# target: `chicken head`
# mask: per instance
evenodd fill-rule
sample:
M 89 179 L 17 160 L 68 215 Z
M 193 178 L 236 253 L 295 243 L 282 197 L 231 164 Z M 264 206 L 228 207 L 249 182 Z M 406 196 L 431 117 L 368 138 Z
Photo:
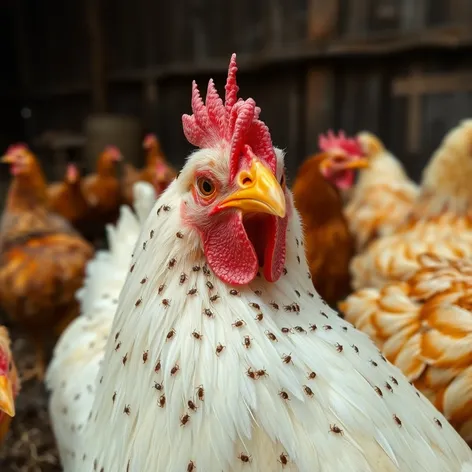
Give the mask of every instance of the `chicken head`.
M 17 176 L 28 175 L 38 168 L 36 160 L 27 145 L 23 144 L 17 144 L 9 147 L 4 155 L 1 159 L 1 162 L 10 165 L 10 171 L 12 175 Z
M 228 74 L 225 104 L 219 97 L 212 80 L 210 80 L 205 104 L 200 96 L 196 83 L 193 83 L 192 102 L 193 115 L 183 115 L 184 132 L 189 142 L 200 148 L 189 160 L 177 182 L 188 195 L 185 199 L 181 211 L 184 223 L 197 231 L 201 240 L 201 245 L 210 266 L 218 277 L 226 283 L 237 285 L 246 284 L 253 280 L 262 266 L 264 277 L 269 281 L 274 282 L 282 275 L 285 258 L 285 245 L 288 209 L 282 152 L 278 156 L 272 144 L 268 127 L 258 119 L 260 110 L 252 99 L 237 99 L 236 70 L 235 54 L 232 56 Z
M 368 161 L 365 157 L 360 143 L 357 138 L 347 138 L 342 131 L 337 137 L 331 130 L 326 136 L 321 135 L 319 139 L 319 147 L 324 153 L 324 158 L 320 164 L 320 171 L 327 180 L 341 190 L 348 190 L 354 184 L 355 178 L 355 170 L 358 169 L 368 167 Z

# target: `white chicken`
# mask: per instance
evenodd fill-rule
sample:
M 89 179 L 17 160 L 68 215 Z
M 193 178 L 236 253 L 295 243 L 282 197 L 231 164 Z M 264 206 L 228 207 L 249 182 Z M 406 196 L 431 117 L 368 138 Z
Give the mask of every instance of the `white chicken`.
M 355 237 L 358 251 L 362 250 L 375 238 L 391 234 L 403 223 L 419 193 L 419 187 L 410 180 L 398 159 L 393 156 L 376 136 L 367 132 L 361 132 L 357 136 L 369 160 L 369 166 L 359 174 L 359 179 L 353 191 L 345 210 L 345 215 L 352 233 Z
M 192 97 L 193 116 L 183 115 L 185 136 L 200 149 L 190 156 L 180 175 L 161 196 L 146 221 L 135 248 L 130 273 L 124 285 L 98 377 L 92 410 L 75 452 L 73 471 L 134 472 L 207 471 L 394 472 L 464 472 L 472 470 L 472 452 L 440 413 L 382 356 L 368 337 L 343 320 L 314 293 L 304 255 L 300 221 L 290 192 L 285 185 L 283 152 L 273 147 L 268 128 L 258 119 L 260 110 L 252 99 L 237 99 L 235 54 L 230 63 L 224 105 L 210 80 L 205 107 L 194 82 Z
M 50 400 L 50 413 L 55 435 L 57 439 L 61 460 L 65 470 L 70 470 L 70 462 L 91 409 L 95 390 L 95 381 L 105 350 L 120 292 L 129 271 L 129 265 L 132 251 L 140 232 L 141 225 L 147 216 L 155 201 L 156 197 L 153 186 L 142 181 L 134 185 L 136 216 L 128 206 L 122 206 L 116 227 L 111 225 L 107 226 L 109 251 L 99 251 L 88 265 L 84 287 L 78 292 L 77 297 L 81 304 L 81 314 L 64 332 L 55 348 L 53 358 L 47 372 L 46 383 L 52 394 Z

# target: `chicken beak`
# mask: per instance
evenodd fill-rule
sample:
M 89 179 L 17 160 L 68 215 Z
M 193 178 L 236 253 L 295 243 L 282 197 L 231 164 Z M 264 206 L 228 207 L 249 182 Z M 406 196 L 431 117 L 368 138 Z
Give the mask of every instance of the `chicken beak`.
M 0 410 L 6 413 L 8 416 L 13 417 L 15 416 L 15 411 L 14 398 L 12 384 L 8 377 L 3 374 L 0 378 Z
M 367 158 L 361 157 L 358 158 L 353 160 L 347 161 L 343 166 L 344 170 L 358 169 L 365 168 L 369 166 L 369 162 Z
M 250 168 L 240 171 L 236 178 L 237 183 L 239 188 L 222 202 L 220 203 L 219 208 L 221 209 L 230 207 L 239 209 L 246 213 L 251 212 L 266 213 L 277 216 L 281 218 L 285 217 L 286 209 L 285 195 L 281 186 L 274 175 L 262 162 L 257 159 L 253 159 Z
M 364 157 L 348 158 L 346 157 L 341 163 L 337 162 L 337 163 L 333 162 L 329 155 L 321 161 L 320 166 L 320 171 L 326 175 L 331 171 L 336 171 L 353 170 L 358 169 L 365 168 L 369 166 L 369 160 Z
M 12 164 L 14 159 L 13 160 L 13 156 L 11 154 L 7 154 L 3 156 L 2 156 L 0 160 L 1 163 L 10 164 Z

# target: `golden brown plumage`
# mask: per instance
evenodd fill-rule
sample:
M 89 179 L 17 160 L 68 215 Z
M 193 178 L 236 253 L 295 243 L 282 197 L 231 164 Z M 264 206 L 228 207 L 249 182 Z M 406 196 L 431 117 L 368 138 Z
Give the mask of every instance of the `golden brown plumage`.
M 37 352 L 37 364 L 33 372 L 41 378 L 44 372 L 44 343 L 54 334 L 58 335 L 77 314 L 79 307 L 74 294 L 82 285 L 86 263 L 94 253 L 92 247 L 82 239 L 65 219 L 51 212 L 48 207 L 46 185 L 41 169 L 33 154 L 25 146 L 17 146 L 10 148 L 3 160 L 11 165 L 11 171 L 14 177 L 10 187 L 0 229 L 0 304 L 8 316 L 23 327 L 34 341 Z
M 428 254 L 417 257 L 418 271 L 405 282 L 393 282 L 380 289 L 367 289 L 361 290 L 348 297 L 340 306 L 348 321 L 371 336 L 388 359 L 400 368 L 446 417 L 468 443 L 472 444 L 472 260 L 452 260 Z
M 366 251 L 354 258 L 351 265 L 354 288 L 375 287 L 379 288 L 391 281 L 406 280 L 418 270 L 417 257 L 423 253 L 432 253 L 443 257 L 454 258 L 471 257 L 472 250 L 472 120 L 465 120 L 446 135 L 424 171 L 419 195 L 404 223 L 391 235 L 383 237 L 370 244 Z
M 67 219 L 74 227 L 80 231 L 90 213 L 90 208 L 82 191 L 82 185 L 81 178 L 78 168 L 73 164 L 69 164 L 66 173 L 62 182 L 54 182 L 47 187 L 48 199 L 49 205 L 51 210 Z
M 143 141 L 143 147 L 146 152 L 145 168 L 139 170 L 129 163 L 125 164 L 124 170 L 123 187 L 123 194 L 124 202 L 129 205 L 133 205 L 133 187 L 136 182 L 143 181 L 147 182 L 153 185 L 158 196 L 164 191 L 176 175 L 175 169 L 169 165 L 161 148 L 159 140 L 154 134 L 148 134 Z
M 353 182 L 353 178 L 346 179 L 345 172 L 353 172 L 353 168 L 365 166 L 366 161 L 357 156 L 348 154 L 338 147 L 314 156 L 306 160 L 300 167 L 292 189 L 296 206 L 301 216 L 304 229 L 306 247 L 305 251 L 314 286 L 320 295 L 330 304 L 334 304 L 350 292 L 350 280 L 349 267 L 350 261 L 354 254 L 354 241 L 349 231 L 347 223 L 343 214 L 343 203 L 341 195 L 336 185 L 338 175 L 343 175 L 343 181 Z
M 121 200 L 120 182 L 117 176 L 117 164 L 122 158 L 119 149 L 113 146 L 107 146 L 99 156 L 97 164 L 96 173 L 89 175 L 82 179 L 82 190 L 88 203 L 97 219 L 103 224 L 114 223 L 118 217 Z

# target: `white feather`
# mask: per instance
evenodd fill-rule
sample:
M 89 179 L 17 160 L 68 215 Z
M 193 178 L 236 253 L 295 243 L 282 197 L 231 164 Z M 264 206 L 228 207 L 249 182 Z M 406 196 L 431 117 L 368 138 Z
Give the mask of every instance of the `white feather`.
M 217 176 L 228 176 L 228 161 L 217 151 L 202 150 L 192 155 L 178 179 L 172 183 L 149 214 L 135 248 L 132 263 L 134 269 L 123 287 L 100 372 L 90 419 L 74 451 L 76 460 L 66 471 L 160 472 L 192 470 L 214 471 L 385 472 L 460 472 L 472 458 L 472 452 L 445 419 L 406 379 L 399 370 L 386 361 L 369 338 L 338 317 L 316 294 L 309 279 L 299 218 L 288 194 L 289 222 L 287 235 L 286 274 L 273 284 L 259 277 L 236 293 L 208 270 L 199 234 L 181 221 L 181 208 L 192 204 L 189 190 L 196 169 L 208 165 Z M 265 374 L 253 379 L 248 373 L 265 369 Z M 283 167 L 283 157 L 279 151 L 278 178 Z M 244 346 L 244 336 L 250 336 L 251 347 Z M 260 311 L 264 315 L 260 321 L 255 318 Z M 197 406 L 196 412 L 189 405 L 189 400 Z M 224 348 L 218 355 L 217 348 L 220 343 Z
M 103 355 L 117 305 L 120 292 L 129 271 L 129 261 L 143 222 L 155 202 L 154 187 L 141 181 L 134 186 L 137 216 L 126 206 L 121 207 L 120 214 L 116 227 L 107 226 L 109 251 L 100 251 L 88 265 L 84 287 L 76 294 L 81 304 L 81 314 L 63 333 L 55 348 L 53 358 L 47 372 L 46 380 L 47 388 L 51 390 L 50 411 L 54 432 L 57 440 L 61 458 L 65 470 L 70 470 L 70 462 L 74 457 L 74 452 L 90 412 L 95 392 L 95 381 Z

